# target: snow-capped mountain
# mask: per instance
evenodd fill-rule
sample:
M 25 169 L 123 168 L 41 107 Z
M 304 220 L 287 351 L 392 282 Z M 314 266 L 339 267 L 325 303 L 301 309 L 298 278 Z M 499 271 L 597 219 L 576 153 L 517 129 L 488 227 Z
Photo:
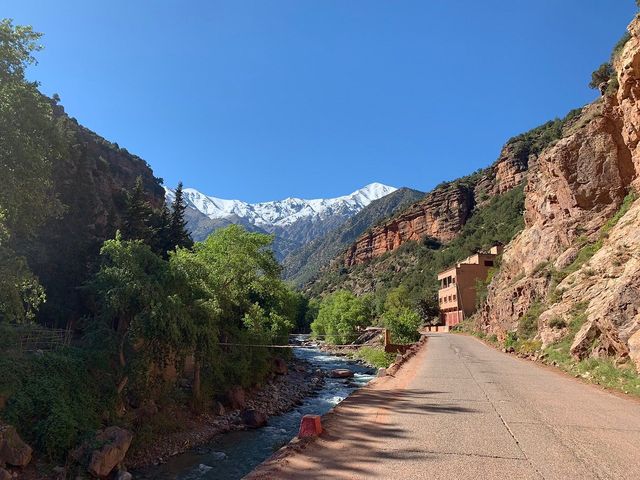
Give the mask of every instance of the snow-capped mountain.
M 275 235 L 274 249 L 280 258 L 293 249 L 297 248 L 338 226 L 375 200 L 392 193 L 396 188 L 378 183 L 372 183 L 348 195 L 326 199 L 311 199 L 287 198 L 283 200 L 258 203 L 249 203 L 239 200 L 228 200 L 206 195 L 192 188 L 184 188 L 184 195 L 188 208 L 188 225 L 195 240 L 200 240 L 216 229 L 231 223 L 241 224 L 253 230 L 263 231 Z M 175 197 L 174 191 L 165 187 L 167 203 L 171 203 Z

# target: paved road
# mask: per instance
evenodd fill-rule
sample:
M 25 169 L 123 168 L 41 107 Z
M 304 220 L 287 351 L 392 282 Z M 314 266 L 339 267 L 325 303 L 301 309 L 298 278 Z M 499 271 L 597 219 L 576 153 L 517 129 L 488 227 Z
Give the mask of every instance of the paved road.
M 433 334 L 425 348 L 402 368 L 395 378 L 386 378 L 370 388 L 362 389 L 342 404 L 328 420 L 326 434 L 297 453 L 272 463 L 253 478 L 314 479 L 488 479 L 496 478 L 539 479 L 640 479 L 640 402 L 613 395 L 549 369 L 499 352 L 470 337 L 450 334 Z

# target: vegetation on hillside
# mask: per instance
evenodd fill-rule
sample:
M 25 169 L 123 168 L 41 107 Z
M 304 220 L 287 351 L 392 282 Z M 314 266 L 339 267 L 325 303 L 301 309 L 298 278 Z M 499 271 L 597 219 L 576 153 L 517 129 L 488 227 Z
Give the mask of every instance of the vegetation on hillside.
M 316 277 L 321 269 L 327 265 L 337 255 L 343 251 L 363 233 L 381 220 L 386 218 L 423 197 L 424 193 L 406 188 L 401 188 L 384 197 L 374 201 L 353 217 L 337 228 L 299 248 L 285 258 L 283 262 L 285 278 L 294 285 L 303 285 Z
M 398 294 L 397 287 L 402 292 L 400 301 L 393 301 L 398 308 L 408 309 L 418 315 L 420 322 L 428 322 L 437 316 L 438 309 L 437 298 L 437 272 L 468 256 L 497 242 L 506 243 L 523 228 L 524 184 L 503 194 L 492 198 L 475 211 L 458 236 L 448 244 L 442 245 L 432 239 L 426 238 L 419 242 L 407 242 L 399 248 L 365 264 L 358 265 L 350 269 L 336 268 L 326 272 L 310 286 L 308 293 L 313 297 L 324 297 L 330 292 L 341 289 L 351 291 L 360 295 L 367 294 L 366 300 L 371 306 L 371 314 L 372 323 L 380 322 L 391 303 L 386 300 Z M 404 315 L 405 320 L 411 318 Z

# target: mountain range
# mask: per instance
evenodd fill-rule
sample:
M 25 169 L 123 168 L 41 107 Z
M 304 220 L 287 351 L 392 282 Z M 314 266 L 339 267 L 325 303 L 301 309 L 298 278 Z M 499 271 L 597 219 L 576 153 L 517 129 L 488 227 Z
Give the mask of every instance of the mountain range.
M 289 198 L 282 200 L 257 203 L 250 203 L 239 200 L 223 199 L 207 195 L 193 188 L 183 188 L 184 196 L 187 207 L 186 215 L 188 228 L 195 241 L 202 240 L 215 230 L 231 224 L 240 224 L 249 230 L 274 235 L 274 251 L 278 259 L 282 260 L 308 243 L 334 230 L 375 201 L 395 192 L 397 188 L 378 183 L 372 183 L 347 195 L 334 198 L 311 199 Z M 165 187 L 166 202 L 172 203 L 175 197 L 175 190 Z

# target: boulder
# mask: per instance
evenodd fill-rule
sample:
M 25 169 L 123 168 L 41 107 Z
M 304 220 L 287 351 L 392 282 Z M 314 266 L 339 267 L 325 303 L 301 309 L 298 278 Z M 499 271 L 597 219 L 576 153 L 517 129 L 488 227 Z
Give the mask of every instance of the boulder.
M 267 422 L 267 416 L 265 413 L 258 411 L 254 409 L 247 409 L 242 412 L 241 416 L 243 423 L 247 426 L 251 428 L 256 428 L 264 426 Z
M 288 368 L 286 363 L 282 358 L 276 357 L 273 361 L 273 372 L 279 375 L 286 375 L 288 372 Z
M 109 475 L 115 467 L 121 464 L 130 446 L 133 436 L 131 432 L 116 426 L 112 426 L 98 432 L 95 438 L 94 442 L 102 446 L 91 453 L 88 469 L 89 473 L 97 477 L 105 477 Z
M 230 406 L 233 410 L 241 409 L 245 408 L 246 404 L 245 392 L 243 388 L 239 386 L 233 386 L 227 393 L 227 399 Z
M 5 469 L 0 467 L 0 480 L 12 480 L 13 478 L 11 474 L 6 470 Z
M 335 369 L 330 371 L 329 376 L 332 378 L 350 378 L 354 376 L 354 372 L 348 369 Z
M 217 416 L 224 416 L 226 412 L 226 411 L 223 405 L 219 401 L 215 401 L 213 407 L 213 413 Z
M 125 470 L 119 470 L 116 475 L 115 478 L 115 480 L 132 480 L 132 474 Z
M 8 464 L 9 465 L 22 467 L 27 465 L 30 462 L 32 454 L 32 448 L 23 441 L 18 434 L 15 427 L 6 425 L 4 426 L 0 426 L 0 465 Z

